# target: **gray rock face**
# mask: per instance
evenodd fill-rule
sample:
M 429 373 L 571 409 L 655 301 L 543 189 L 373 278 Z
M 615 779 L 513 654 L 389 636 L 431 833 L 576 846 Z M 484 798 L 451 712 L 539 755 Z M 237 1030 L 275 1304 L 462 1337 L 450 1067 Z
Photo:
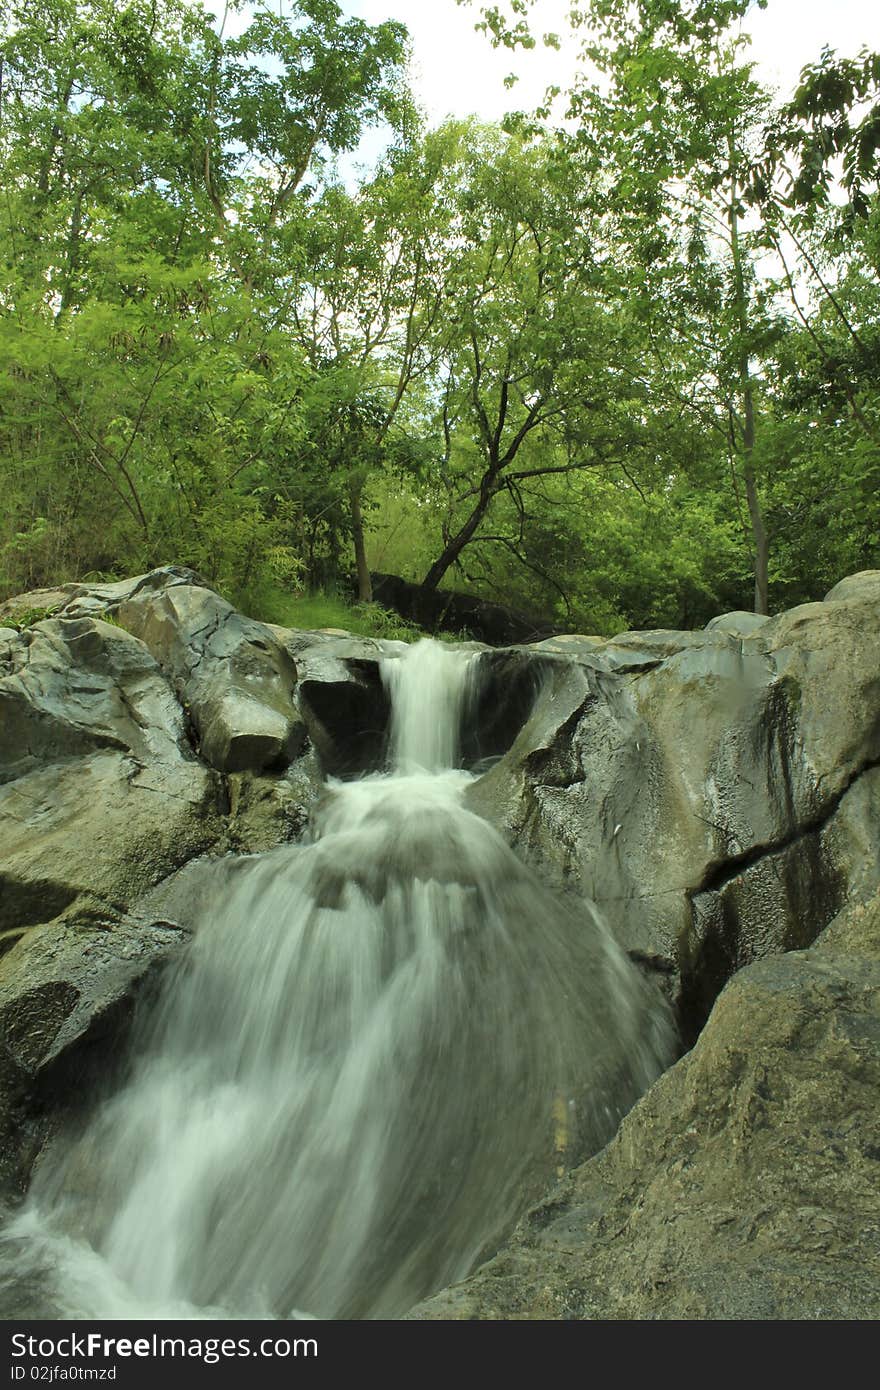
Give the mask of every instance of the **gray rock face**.
M 769 620 L 766 616 L 746 611 L 738 610 L 718 616 L 706 624 L 706 631 L 723 631 L 738 636 L 747 636 L 761 628 Z
M 296 667 L 270 627 L 240 615 L 191 570 L 168 566 L 132 579 L 108 584 L 73 584 L 20 596 L 0 605 L 0 620 L 45 611 L 64 619 L 110 616 L 143 643 L 172 684 L 199 739 L 201 756 L 221 773 L 286 768 L 302 751 L 307 734 L 295 706 Z
M 837 602 L 855 598 L 864 599 L 880 606 L 880 570 L 869 570 L 857 573 L 841 580 L 825 595 L 825 602 Z
M 296 667 L 269 627 L 240 615 L 216 593 L 194 584 L 177 584 L 155 593 L 142 589 L 120 602 L 117 610 L 120 623 L 143 642 L 172 681 L 199 735 L 201 756 L 222 773 L 286 768 L 302 750 L 307 733 L 295 707 Z
M 121 629 L 99 620 L 85 619 L 52 619 L 0 641 L 0 782 L 8 782 L 48 764 L 79 755 L 107 749 L 128 752 L 140 763 L 173 761 L 189 755 L 182 712 L 157 665 L 143 645 Z
M 14 622 L 54 609 L 54 615 L 20 631 L 10 626 L 0 630 L 0 1134 L 4 1139 L 0 1183 L 18 1185 L 23 1182 L 62 1074 L 75 1074 L 84 1057 L 124 1026 L 137 985 L 187 939 L 185 930 L 149 902 L 154 890 L 201 855 L 267 849 L 302 833 L 321 780 L 313 755 L 294 760 L 306 735 L 291 697 L 297 677 L 293 661 L 271 631 L 238 615 L 189 571 L 168 569 L 111 585 L 75 585 L 10 601 L 3 609 Z M 121 626 L 123 608 L 137 634 Z
M 509 1244 L 468 1280 L 435 1296 L 408 1315 L 417 1319 L 706 1319 L 876 1319 L 880 1314 L 880 1113 L 876 1100 L 880 1078 L 880 897 L 843 913 L 811 950 L 765 959 L 739 972 L 722 993 L 695 1048 L 659 1080 L 625 1118 L 615 1139 L 602 1153 L 579 1168 L 523 1220 Z
M 833 601 L 793 609 L 742 638 L 720 626 L 701 633 L 625 633 L 606 644 L 576 647 L 571 659 L 540 643 L 543 685 L 511 751 L 470 790 L 470 805 L 490 819 L 559 885 L 593 898 L 625 946 L 646 960 L 681 975 L 683 1006 L 697 1028 L 731 972 L 769 952 L 807 946 L 850 895 L 864 897 L 880 885 L 880 835 L 876 818 L 874 774 L 880 760 L 880 633 L 876 584 L 861 575 L 857 586 L 838 586 Z
M 298 669 L 298 706 L 324 773 L 331 776 L 352 776 L 378 770 L 384 766 L 390 711 L 389 696 L 381 678 L 380 663 L 383 656 L 393 655 L 405 646 L 401 643 L 325 633 L 290 632 L 282 637 L 286 650 Z
M 214 818 L 219 789 L 209 772 L 197 761 L 187 741 L 182 711 L 155 661 L 139 641 L 119 628 L 95 619 L 50 620 L 12 637 L 0 650 L 0 932 L 19 932 L 31 923 L 50 920 L 74 903 L 99 915 L 106 904 L 111 914 L 185 859 L 207 847 L 218 834 Z

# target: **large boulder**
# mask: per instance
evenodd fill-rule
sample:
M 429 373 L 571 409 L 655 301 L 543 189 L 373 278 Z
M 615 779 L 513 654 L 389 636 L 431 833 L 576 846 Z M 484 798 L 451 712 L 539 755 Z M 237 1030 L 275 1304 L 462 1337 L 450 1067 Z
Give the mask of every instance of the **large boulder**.
M 182 920 L 150 902 L 200 856 L 264 850 L 301 835 L 322 780 L 313 754 L 297 757 L 306 735 L 293 701 L 295 663 L 272 631 L 241 616 L 189 571 L 170 568 L 114 584 L 72 585 L 6 602 L 0 635 L 0 1133 L 3 1137 L 0 1186 L 24 1183 L 33 1154 L 58 1107 L 87 1099 L 88 1086 L 78 1084 L 87 1058 L 100 1055 L 106 1067 L 127 1024 L 133 1000 L 147 978 L 188 939 Z M 211 877 L 207 858 L 202 896 Z
M 275 771 L 289 766 L 303 750 L 307 733 L 295 706 L 296 667 L 271 627 L 240 614 L 193 570 L 168 565 L 134 578 L 109 583 L 71 584 L 14 597 L 0 605 L 0 621 L 29 622 L 52 615 L 61 618 L 110 617 L 143 642 L 169 680 L 186 713 L 204 760 L 223 773 Z
M 498 824 L 507 837 L 559 885 L 593 898 L 631 953 L 679 977 L 686 1025 L 697 1032 L 721 986 L 734 970 L 768 953 L 807 946 L 850 896 L 864 897 L 880 885 L 876 774 L 880 758 L 880 576 L 862 575 L 837 587 L 827 601 L 794 609 L 742 636 L 722 625 L 700 633 L 625 633 L 605 644 L 590 640 L 542 643 L 532 659 L 542 665 L 542 678 L 535 702 L 509 752 L 470 790 L 469 805 Z
M 74 903 L 79 911 L 113 914 L 187 859 L 207 848 L 218 835 L 219 789 L 215 778 L 197 759 L 187 739 L 184 715 L 158 666 L 141 643 L 120 628 L 96 619 L 50 619 L 0 644 L 0 931 L 6 948 L 32 923 L 50 920 Z
M 657 1081 L 623 1121 L 615 1139 L 602 1153 L 576 1170 L 522 1221 L 510 1242 L 474 1275 L 416 1308 L 409 1316 L 418 1319 L 876 1319 L 880 1314 L 880 1110 L 880 896 L 848 908 L 810 950 L 763 959 L 738 973 L 722 993 L 695 1048 Z
M 198 584 L 178 584 L 153 592 L 144 589 L 123 600 L 115 611 L 121 624 L 143 642 L 170 679 L 189 714 L 198 737 L 201 756 L 220 772 L 262 771 L 287 768 L 303 750 L 306 732 L 295 705 L 296 667 L 269 627 L 241 615 L 218 594 Z

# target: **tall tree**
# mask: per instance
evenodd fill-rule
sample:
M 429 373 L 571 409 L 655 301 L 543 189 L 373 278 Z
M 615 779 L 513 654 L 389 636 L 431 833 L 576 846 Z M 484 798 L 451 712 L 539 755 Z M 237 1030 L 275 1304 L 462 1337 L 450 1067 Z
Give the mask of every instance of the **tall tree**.
M 293 317 L 305 224 L 325 160 L 356 143 L 365 121 L 399 117 L 407 103 L 402 84 L 403 27 L 346 20 L 333 0 L 302 0 L 278 12 L 262 8 L 239 38 L 224 38 L 204 9 L 178 0 L 39 0 L 26 6 L 15 1 L 5 18 L 2 42 L 2 256 L 5 272 L 0 301 L 0 347 L 6 367 L 0 400 L 4 492 L 11 503 L 0 542 L 7 584 L 86 569 L 186 559 L 228 583 L 244 583 L 263 555 L 275 552 L 283 534 L 272 479 L 302 433 L 303 397 L 312 370 L 296 338 Z M 93 512 L 100 510 L 107 524 L 94 527 Z
M 627 434 L 616 427 L 625 414 L 622 403 L 639 399 L 642 388 L 633 370 L 631 343 L 633 322 L 617 281 L 615 257 L 590 173 L 560 153 L 554 141 L 531 129 L 503 131 L 465 122 L 437 133 L 448 146 L 443 175 L 434 196 L 447 214 L 443 305 L 434 330 L 438 353 L 434 388 L 436 427 L 444 447 L 434 475 L 447 497 L 442 548 L 422 579 L 425 587 L 436 587 L 469 546 L 495 544 L 522 554 L 529 520 L 527 489 L 541 478 L 563 477 L 596 467 L 627 467 Z M 498 506 L 503 497 L 513 505 L 513 528 L 485 530 L 488 521 L 510 515 Z

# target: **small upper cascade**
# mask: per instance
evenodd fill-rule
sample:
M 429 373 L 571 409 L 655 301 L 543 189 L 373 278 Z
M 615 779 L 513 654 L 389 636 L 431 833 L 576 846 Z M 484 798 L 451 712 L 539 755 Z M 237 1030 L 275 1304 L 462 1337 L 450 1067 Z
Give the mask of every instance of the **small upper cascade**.
M 475 654 L 431 639 L 423 639 L 412 645 L 401 657 L 383 662 L 382 674 L 390 693 L 392 706 L 390 750 L 390 764 L 393 771 L 404 774 L 418 772 L 438 773 L 458 766 L 460 758 L 460 727 L 466 697 L 476 665 Z

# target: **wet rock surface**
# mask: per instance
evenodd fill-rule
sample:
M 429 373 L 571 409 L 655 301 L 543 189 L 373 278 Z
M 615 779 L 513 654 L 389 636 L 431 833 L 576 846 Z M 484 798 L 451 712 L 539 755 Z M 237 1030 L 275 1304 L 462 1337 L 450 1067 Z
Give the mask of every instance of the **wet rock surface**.
M 511 841 L 561 887 L 592 897 L 617 935 L 634 954 L 677 975 L 687 1025 L 695 1034 L 730 973 L 769 952 L 807 946 L 851 896 L 864 898 L 880 885 L 880 839 L 876 811 L 876 773 L 880 756 L 880 573 L 868 572 L 839 584 L 826 601 L 793 609 L 741 636 L 722 626 L 699 633 L 625 633 L 609 642 L 555 638 L 537 647 L 548 668 L 531 712 L 509 752 L 470 790 L 470 805 L 496 823 Z
M 426 1317 L 876 1317 L 877 1191 L 877 892 L 880 887 L 880 572 L 843 579 L 825 599 L 767 620 L 727 613 L 700 632 L 623 633 L 611 640 L 575 634 L 493 651 L 474 644 L 476 678 L 465 708 L 464 764 L 480 773 L 466 800 L 562 892 L 592 899 L 629 953 L 666 982 L 690 1042 L 710 1018 L 695 1048 L 632 1110 L 615 1140 L 524 1222 L 510 1246 L 473 1278 L 421 1310 Z M 87 1100 L 123 1045 L 135 999 L 189 939 L 191 904 L 209 899 L 215 858 L 261 852 L 304 835 L 328 777 L 353 778 L 384 767 L 390 702 L 380 665 L 402 645 L 325 632 L 291 632 L 241 616 L 192 571 L 170 567 L 113 584 L 67 585 L 0 604 L 0 1187 L 18 1192 L 57 1115 Z
M 616 1137 L 603 1152 L 577 1169 L 521 1222 L 512 1240 L 475 1274 L 411 1311 L 415 1319 L 876 1319 L 880 1311 L 880 1120 L 876 1099 L 880 1076 L 880 896 L 842 912 L 810 950 L 766 958 L 737 973 L 720 996 L 696 1046 L 652 1087 L 625 1118 Z
M 59 1088 L 58 1077 L 76 1078 L 99 1051 L 110 1062 L 130 1019 L 132 1002 L 147 979 L 187 940 L 186 930 L 149 907 L 151 893 L 195 860 L 209 865 L 216 855 L 264 850 L 302 835 L 322 778 L 295 703 L 296 666 L 271 630 L 237 614 L 190 571 L 170 568 L 113 585 L 72 585 L 6 602 L 0 632 L 0 1132 L 4 1137 L 0 1185 L 20 1189 L 54 1111 L 88 1097 L 73 1084 Z

